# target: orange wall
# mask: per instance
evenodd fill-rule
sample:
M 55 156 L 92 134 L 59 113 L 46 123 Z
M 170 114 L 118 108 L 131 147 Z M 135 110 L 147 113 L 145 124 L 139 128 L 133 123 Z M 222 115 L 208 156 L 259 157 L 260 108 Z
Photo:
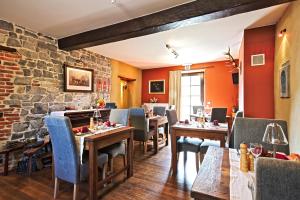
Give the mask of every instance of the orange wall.
M 192 65 L 191 69 L 197 69 L 209 66 L 214 66 L 205 69 L 205 102 L 211 101 L 213 107 L 228 107 L 228 114 L 230 114 L 233 105 L 238 105 L 238 85 L 234 85 L 232 82 L 231 69 L 226 63 L 226 61 L 218 61 L 220 62 L 215 62 L 196 64 Z M 169 96 L 169 71 L 178 70 L 183 70 L 183 66 L 178 66 L 174 67 L 169 67 L 152 69 L 142 70 L 142 103 L 149 102 L 150 98 L 154 97 L 158 98 L 160 103 L 167 103 Z M 149 80 L 159 80 L 164 78 L 165 82 L 165 94 L 149 94 Z
M 245 116 L 249 117 L 268 118 L 274 118 L 274 58 L 275 36 L 275 26 L 267 26 L 253 29 L 245 30 L 244 35 L 244 110 Z M 263 52 L 265 55 L 265 65 L 261 66 L 251 66 L 251 55 L 256 54 L 262 54 Z

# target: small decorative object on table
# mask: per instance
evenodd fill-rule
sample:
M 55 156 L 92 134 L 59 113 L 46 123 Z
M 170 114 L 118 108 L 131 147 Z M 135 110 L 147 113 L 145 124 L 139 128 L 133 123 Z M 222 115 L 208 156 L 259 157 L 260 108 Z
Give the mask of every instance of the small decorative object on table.
M 213 123 L 214 126 L 219 126 L 218 120 L 214 120 Z
M 247 152 L 248 154 L 247 145 L 248 144 L 242 143 L 240 145 L 240 169 L 242 172 L 246 172 L 250 171 L 248 169 L 248 157 Z
M 150 103 L 157 103 L 158 102 L 158 98 L 154 97 L 153 97 L 151 98 L 150 99 Z
M 96 100 L 96 107 L 99 108 L 104 108 L 105 106 L 105 100 L 102 98 L 100 98 Z
M 94 120 L 95 118 L 97 123 L 96 124 L 96 129 L 99 125 L 99 123 L 101 116 L 101 114 L 99 110 L 97 108 L 94 112 L 93 116 Z
M 274 145 L 273 146 L 273 156 L 275 159 L 276 155 L 276 149 L 277 145 L 287 145 L 288 143 L 287 139 L 284 132 L 282 128 L 279 124 L 274 122 L 267 125 L 262 141 L 266 143 Z

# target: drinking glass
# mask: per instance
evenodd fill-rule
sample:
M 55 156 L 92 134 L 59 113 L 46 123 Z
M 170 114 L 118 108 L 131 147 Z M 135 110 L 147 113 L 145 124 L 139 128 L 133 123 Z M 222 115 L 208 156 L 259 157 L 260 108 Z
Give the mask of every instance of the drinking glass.
M 255 158 L 255 159 L 259 157 L 262 153 L 262 144 L 256 143 L 250 143 L 250 150 L 253 155 Z

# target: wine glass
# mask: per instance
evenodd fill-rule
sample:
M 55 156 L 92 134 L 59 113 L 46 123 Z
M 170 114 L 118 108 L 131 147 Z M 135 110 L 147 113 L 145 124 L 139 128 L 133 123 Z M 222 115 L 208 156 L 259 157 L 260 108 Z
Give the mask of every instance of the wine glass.
M 255 158 L 255 159 L 259 157 L 262 153 L 262 144 L 256 143 L 250 143 L 250 150 L 253 155 Z
M 101 118 L 101 114 L 99 110 L 97 109 L 94 111 L 93 118 L 96 119 L 96 130 L 98 128 L 100 119 Z

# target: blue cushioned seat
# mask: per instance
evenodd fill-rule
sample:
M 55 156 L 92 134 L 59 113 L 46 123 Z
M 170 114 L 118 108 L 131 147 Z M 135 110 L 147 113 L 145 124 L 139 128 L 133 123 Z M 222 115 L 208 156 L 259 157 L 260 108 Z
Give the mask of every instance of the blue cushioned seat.
M 49 134 L 51 139 L 53 152 L 55 177 L 55 186 L 54 197 L 55 199 L 57 194 L 58 188 L 58 179 L 63 180 L 74 184 L 74 197 L 76 200 L 76 196 L 79 182 L 82 180 L 86 180 L 88 176 L 88 162 L 87 151 L 82 155 L 83 161 L 80 165 L 80 157 L 76 145 L 75 141 L 75 137 L 72 131 L 72 126 L 69 118 L 67 117 L 45 116 L 45 123 L 48 129 Z M 105 171 L 106 165 L 108 158 L 108 154 L 100 154 L 97 159 L 98 163 L 98 167 L 102 170 L 102 178 L 106 177 L 105 176 Z

